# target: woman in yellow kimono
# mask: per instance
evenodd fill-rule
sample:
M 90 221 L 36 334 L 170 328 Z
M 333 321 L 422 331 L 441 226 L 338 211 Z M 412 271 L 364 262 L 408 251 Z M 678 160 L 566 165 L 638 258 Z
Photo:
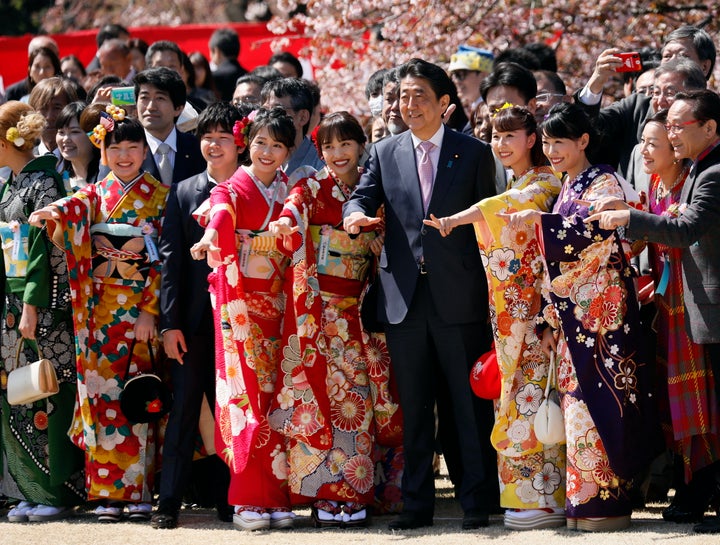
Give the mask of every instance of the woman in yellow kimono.
M 519 530 L 561 526 L 565 524 L 564 501 L 565 450 L 563 445 L 543 445 L 534 435 L 534 417 L 542 398 L 548 373 L 548 362 L 535 331 L 535 319 L 541 309 L 540 283 L 542 276 L 542 257 L 533 226 L 527 226 L 511 229 L 504 218 L 507 214 L 526 209 L 549 211 L 562 185 L 549 167 L 543 166 L 543 158 L 534 117 L 527 109 L 506 104 L 492 119 L 492 145 L 494 153 L 513 174 L 504 193 L 483 200 L 473 207 L 449 217 L 425 219 L 425 224 L 438 228 L 444 237 L 459 225 L 474 223 L 488 282 L 490 309 L 498 363 L 502 379 L 501 395 L 495 404 L 495 425 L 490 439 L 498 452 L 498 467 L 501 492 L 501 506 L 506 508 L 505 527 Z
M 47 224 L 48 232 L 65 247 L 68 263 L 76 341 L 78 389 L 78 407 L 69 433 L 74 443 L 85 451 L 87 499 L 102 501 L 96 511 L 99 521 L 118 522 L 126 505 L 130 520 L 146 520 L 150 518 L 154 475 L 155 441 L 154 424 L 130 422 L 120 408 L 119 397 L 127 377 L 128 359 L 131 358 L 130 375 L 150 370 L 149 341 L 155 337 L 155 322 L 159 309 L 160 262 L 155 244 L 160 230 L 168 188 L 141 169 L 147 148 L 143 128 L 137 120 L 126 119 L 109 105 L 115 119 L 103 112 L 102 125 L 93 136 L 102 141 L 110 172 L 102 181 L 85 187 L 70 197 L 58 201 L 33 213 L 28 221 L 34 225 Z M 138 342 L 130 354 L 133 340 Z

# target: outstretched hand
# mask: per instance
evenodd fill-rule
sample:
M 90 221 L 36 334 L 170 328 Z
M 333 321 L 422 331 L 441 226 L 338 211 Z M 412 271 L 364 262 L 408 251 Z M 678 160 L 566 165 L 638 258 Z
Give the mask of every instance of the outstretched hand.
M 598 222 L 600 228 L 607 230 L 611 230 L 620 227 L 628 226 L 630 214 L 629 210 L 605 210 L 607 211 L 592 214 L 583 221 L 587 223 L 594 221 Z
M 221 249 L 214 244 L 217 239 L 217 231 L 214 229 L 206 229 L 205 233 L 201 239 L 191 247 L 190 252 L 194 260 L 201 260 L 206 258 L 208 253 L 212 253 L 219 252 Z
M 36 227 L 41 228 L 44 226 L 44 222 L 48 220 L 61 220 L 56 206 L 52 204 L 37 210 L 31 213 L 28 219 L 28 223 Z
M 360 233 L 361 228 L 366 226 L 375 225 L 381 222 L 383 218 L 377 217 L 370 217 L 358 211 L 352 213 L 343 220 L 343 227 L 346 232 L 351 235 L 356 235 Z
M 447 217 L 437 218 L 434 214 L 430 214 L 430 219 L 424 219 L 422 224 L 436 228 L 440 231 L 441 236 L 445 237 L 449 235 L 454 228 L 455 224 L 452 217 Z
M 539 223 L 542 216 L 542 212 L 536 210 L 529 209 L 511 213 L 505 213 L 501 212 L 497 213 L 497 217 L 501 218 L 507 222 L 509 227 L 513 229 L 518 229 L 525 226 Z
M 283 217 L 268 224 L 268 232 L 273 235 L 279 238 L 282 238 L 284 248 L 289 251 L 292 251 L 292 235 L 299 231 L 299 226 L 292 226 L 289 219 Z

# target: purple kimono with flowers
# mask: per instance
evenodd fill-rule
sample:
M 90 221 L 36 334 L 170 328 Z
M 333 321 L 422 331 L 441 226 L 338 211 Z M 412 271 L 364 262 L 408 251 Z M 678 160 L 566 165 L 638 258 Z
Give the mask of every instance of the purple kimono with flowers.
M 557 347 L 558 385 L 565 422 L 567 446 L 567 497 L 566 508 L 568 517 L 600 517 L 630 515 L 631 507 L 627 494 L 627 481 L 643 468 L 655 454 L 655 421 L 653 386 L 649 380 L 650 369 L 642 353 L 639 322 L 639 310 L 631 268 L 620 232 L 600 229 L 596 223 L 584 224 L 589 209 L 576 200 L 593 201 L 603 197 L 626 198 L 626 193 L 611 168 L 606 166 L 592 166 L 572 180 L 566 180 L 552 213 L 543 215 L 540 228 L 546 265 L 545 287 L 551 304 L 544 309 L 543 316 L 552 327 L 560 330 Z

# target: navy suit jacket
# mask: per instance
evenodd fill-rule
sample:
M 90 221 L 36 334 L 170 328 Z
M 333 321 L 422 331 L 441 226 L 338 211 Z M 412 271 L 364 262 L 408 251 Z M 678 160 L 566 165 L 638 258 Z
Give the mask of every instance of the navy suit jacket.
M 489 145 L 445 127 L 434 185 L 427 216 L 423 212 L 422 200 L 412 140 L 410 132 L 384 139 L 373 146 L 365 170 L 351 199 L 344 207 L 344 217 L 357 210 L 369 216 L 375 216 L 380 206 L 385 205 L 386 232 L 384 246 L 380 259 L 379 319 L 394 324 L 402 322 L 412 301 L 420 272 L 419 263 L 424 260 L 433 301 L 441 319 L 447 324 L 460 324 L 486 320 L 488 315 L 487 285 L 473 227 L 469 224 L 455 229 L 444 239 L 436 229 L 424 226 L 421 221 L 431 213 L 438 217 L 447 216 L 463 210 L 485 198 L 494 195 L 494 162 Z
M 207 278 L 211 270 L 205 260 L 193 260 L 190 254 L 190 247 L 203 236 L 204 230 L 191 215 L 210 195 L 210 190 L 207 173 L 203 172 L 197 175 L 172 185 L 168 197 L 163 227 L 159 243 L 159 249 L 162 260 L 159 331 L 170 329 L 180 329 L 187 335 L 192 335 L 202 329 L 212 331 L 212 324 L 201 324 L 202 318 L 209 315 L 210 301 Z
M 177 149 L 173 169 L 173 184 L 202 172 L 207 168 L 206 162 L 201 153 L 198 139 L 192 134 L 177 131 Z M 142 167 L 145 171 L 153 175 L 156 179 L 161 180 L 158 168 L 153 155 L 149 148 Z
M 630 220 L 626 233 L 629 237 L 683 248 L 682 265 L 686 328 L 691 339 L 697 344 L 709 344 L 720 343 L 720 246 L 720 145 L 693 166 L 680 195 L 680 203 L 685 205 L 682 213 L 676 218 L 661 216 L 630 209 Z

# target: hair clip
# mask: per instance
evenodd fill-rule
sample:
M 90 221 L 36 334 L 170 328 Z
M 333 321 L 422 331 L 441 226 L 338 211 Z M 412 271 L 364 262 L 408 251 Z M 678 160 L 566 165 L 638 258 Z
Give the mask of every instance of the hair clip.
M 313 130 L 311 134 L 311 139 L 317 151 L 319 158 L 322 159 L 322 148 L 319 142 L 318 141 L 317 137 L 319 130 L 319 125 L 317 125 Z
M 496 109 L 494 111 L 491 117 L 494 119 L 500 111 L 514 107 L 514 104 L 510 103 L 506 101 L 503 105 Z
M 18 148 L 22 147 L 25 143 L 25 139 L 20 136 L 19 130 L 15 127 L 10 127 L 6 133 L 6 140 L 14 145 Z
M 106 135 L 114 130 L 115 126 L 115 121 L 112 115 L 105 112 L 100 112 L 99 122 L 92 131 L 87 133 L 87 135 L 93 145 L 98 148 L 101 149 L 103 143 Z M 124 117 L 124 110 L 123 112 L 123 119 Z
M 120 107 L 113 104 L 108 104 L 106 107 L 106 112 L 112 117 L 114 121 L 121 121 L 125 119 L 126 113 L 124 109 Z
M 249 145 L 248 138 L 249 130 L 251 123 L 249 117 L 245 116 L 240 120 L 235 122 L 232 129 L 235 144 L 239 147 L 245 148 Z

